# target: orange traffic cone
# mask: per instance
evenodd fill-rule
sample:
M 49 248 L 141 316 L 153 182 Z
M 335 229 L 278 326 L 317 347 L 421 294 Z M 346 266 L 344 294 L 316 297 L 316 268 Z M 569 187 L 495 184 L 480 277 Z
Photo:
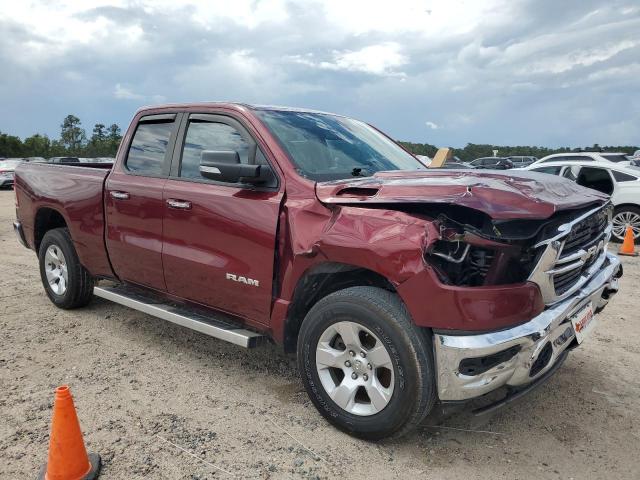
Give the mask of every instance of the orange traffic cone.
M 638 253 L 635 252 L 634 245 L 634 236 L 633 231 L 631 226 L 627 226 L 624 239 L 622 244 L 619 250 L 619 255 L 638 256 Z
M 100 456 L 96 454 L 87 455 L 72 397 L 68 386 L 56 387 L 47 464 L 41 470 L 38 480 L 91 480 L 97 478 L 101 464 Z

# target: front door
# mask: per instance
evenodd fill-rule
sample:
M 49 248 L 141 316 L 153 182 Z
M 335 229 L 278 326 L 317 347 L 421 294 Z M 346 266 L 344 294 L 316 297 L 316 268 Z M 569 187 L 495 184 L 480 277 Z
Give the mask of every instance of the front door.
M 237 121 L 227 116 L 192 114 L 183 123 L 179 132 L 170 176 L 164 187 L 164 209 L 162 258 L 167 289 L 171 294 L 267 324 L 270 313 L 276 232 L 282 193 L 276 182 L 263 188 L 251 188 L 245 185 L 212 181 L 201 176 L 199 170 L 201 153 L 206 150 L 237 150 L 242 163 L 266 163 L 266 159 L 247 130 Z
M 125 157 L 109 175 L 105 187 L 106 223 L 106 247 L 115 273 L 122 280 L 164 291 L 166 287 L 164 280 L 161 255 L 162 243 L 162 219 L 164 211 L 163 189 L 169 173 L 169 169 L 176 128 L 175 114 L 146 116 L 140 119 Z

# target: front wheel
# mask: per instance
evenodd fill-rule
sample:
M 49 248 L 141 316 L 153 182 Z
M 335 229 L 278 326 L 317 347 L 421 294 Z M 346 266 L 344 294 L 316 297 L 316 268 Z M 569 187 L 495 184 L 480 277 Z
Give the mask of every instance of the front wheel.
M 627 227 L 631 227 L 634 235 L 634 240 L 640 239 L 640 208 L 632 206 L 623 206 L 615 210 L 612 218 L 613 230 L 612 230 L 614 241 L 623 242 Z
M 57 228 L 46 232 L 39 247 L 39 259 L 41 279 L 46 292 L 51 301 L 59 308 L 70 309 L 86 306 L 92 298 L 94 281 L 89 273 L 80 263 L 69 232 L 67 228 Z
M 435 401 L 435 378 L 429 337 L 426 332 L 413 325 L 405 308 L 397 295 L 383 289 L 371 287 L 352 287 L 332 294 L 320 300 L 309 312 L 303 322 L 298 340 L 298 363 L 304 385 L 314 405 L 327 420 L 340 429 L 357 437 L 373 440 L 402 435 L 420 423 L 429 412 Z

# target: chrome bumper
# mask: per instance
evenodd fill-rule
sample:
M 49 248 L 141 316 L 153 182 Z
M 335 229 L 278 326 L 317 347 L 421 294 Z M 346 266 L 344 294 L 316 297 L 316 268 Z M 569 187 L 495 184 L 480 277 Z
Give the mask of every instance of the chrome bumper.
M 503 386 L 522 387 L 535 381 L 551 369 L 561 355 L 573 341 L 576 335 L 568 318 L 591 302 L 595 312 L 601 310 L 618 288 L 618 279 L 622 274 L 620 261 L 609 252 L 603 252 L 602 259 L 597 262 L 598 268 L 589 281 L 571 296 L 549 307 L 530 321 L 507 330 L 475 335 L 453 335 L 435 334 L 434 338 L 437 374 L 437 383 L 439 398 L 443 401 L 456 401 L 472 399 L 483 395 Z M 471 375 L 460 373 L 460 365 L 463 360 L 480 359 L 500 353 L 504 352 L 505 360 L 478 374 Z M 543 368 L 531 376 L 531 369 L 543 350 L 545 355 L 549 356 L 549 343 L 551 347 L 551 356 Z
M 18 221 L 14 221 L 13 224 L 14 232 L 16 235 L 21 245 L 27 248 L 29 248 L 27 243 L 21 223 Z

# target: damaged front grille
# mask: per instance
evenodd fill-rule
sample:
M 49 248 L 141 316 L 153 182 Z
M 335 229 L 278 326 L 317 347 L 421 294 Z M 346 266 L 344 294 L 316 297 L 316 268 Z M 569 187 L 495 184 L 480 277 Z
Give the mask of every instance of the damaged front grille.
M 546 304 L 551 304 L 563 299 L 579 288 L 589 279 L 596 264 L 600 264 L 604 261 L 606 248 L 611 234 L 611 206 L 609 204 L 590 211 L 573 221 L 562 225 L 559 229 L 561 233 L 540 243 L 544 250 L 536 267 L 531 275 L 530 280 L 538 284 Z
M 585 219 L 579 222 L 571 228 L 571 232 L 566 237 L 562 251 L 561 258 L 572 254 L 582 249 L 586 250 L 593 245 L 600 241 L 604 236 L 608 220 L 606 210 L 603 209 L 591 215 Z

